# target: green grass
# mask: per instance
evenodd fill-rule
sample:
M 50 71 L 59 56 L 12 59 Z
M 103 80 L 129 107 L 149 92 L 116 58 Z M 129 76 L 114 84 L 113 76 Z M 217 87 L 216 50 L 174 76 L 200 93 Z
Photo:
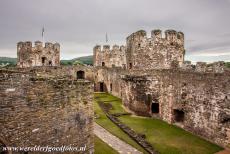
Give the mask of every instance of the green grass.
M 115 114 L 116 109 L 122 110 L 124 111 L 120 105 L 119 106 L 120 99 L 117 98 L 113 96 L 105 94 L 106 93 L 95 93 L 94 109 L 95 113 L 100 117 L 97 119 L 96 118 L 96 123 L 97 123 L 107 130 L 112 134 L 116 136 L 127 143 L 131 145 L 137 149 L 145 153 L 148 153 L 134 141 L 118 127 L 112 122 L 108 119 L 101 109 L 97 103 L 97 101 L 107 101 L 111 100 L 111 104 L 114 105 L 114 109 L 113 110 Z M 100 98 L 95 98 L 98 97 Z
M 170 125 L 163 121 L 151 118 L 146 118 L 134 116 L 121 116 L 119 119 L 124 123 L 139 133 L 143 133 L 146 135 L 146 139 L 162 154 L 212 154 L 221 150 L 222 148 L 205 140 L 186 131 L 173 125 Z M 122 107 L 121 100 L 115 97 L 108 94 L 95 94 L 97 100 L 109 102 L 113 105 L 113 110 L 112 108 L 111 113 L 116 113 L 125 112 Z M 123 134 L 119 131 L 116 130 L 114 124 L 113 125 L 106 119 L 98 119 L 97 122 L 101 125 L 106 129 L 107 129 L 115 135 L 120 137 L 123 136 L 122 139 L 127 142 L 124 138 Z M 99 106 L 96 105 L 96 113 L 101 114 L 100 112 Z
M 118 154 L 118 152 L 116 151 L 100 139 L 96 136 L 94 138 L 94 143 L 95 149 L 93 150 L 95 150 L 94 154 Z

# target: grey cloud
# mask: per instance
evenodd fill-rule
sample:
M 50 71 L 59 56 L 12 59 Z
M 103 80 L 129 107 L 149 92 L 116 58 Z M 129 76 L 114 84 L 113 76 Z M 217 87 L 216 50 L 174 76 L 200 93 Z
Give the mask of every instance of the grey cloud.
M 0 0 L 0 56 L 5 56 L 16 57 L 16 43 L 19 41 L 29 40 L 33 41 L 41 39 L 41 31 L 43 24 L 45 27 L 45 40 L 50 41 L 55 41 L 60 42 L 62 51 L 61 55 L 63 59 L 73 58 L 79 56 L 92 54 L 92 49 L 95 44 L 103 44 L 105 41 L 105 33 L 107 32 L 109 36 L 109 42 L 111 45 L 115 43 L 120 44 L 124 44 L 127 36 L 133 32 L 142 29 L 146 30 L 149 34 L 152 29 L 174 29 L 185 33 L 186 42 L 185 43 L 188 55 L 193 55 L 203 50 L 209 53 L 208 49 L 213 49 L 212 52 L 215 52 L 215 48 L 222 46 L 228 46 L 230 43 L 230 22 L 229 18 L 230 12 L 230 4 L 228 0 L 223 0 L 219 1 L 213 0 L 149 0 L 86 0 L 22 0 L 18 1 L 12 0 Z

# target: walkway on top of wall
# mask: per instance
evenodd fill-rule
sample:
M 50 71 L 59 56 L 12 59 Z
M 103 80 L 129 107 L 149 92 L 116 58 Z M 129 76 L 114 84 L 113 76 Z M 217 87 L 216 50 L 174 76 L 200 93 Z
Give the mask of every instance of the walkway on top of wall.
M 121 154 L 141 154 L 143 153 L 139 151 L 130 145 L 121 140 L 115 136 L 113 135 L 102 127 L 96 123 L 94 123 L 94 134 L 97 136 L 106 143 Z

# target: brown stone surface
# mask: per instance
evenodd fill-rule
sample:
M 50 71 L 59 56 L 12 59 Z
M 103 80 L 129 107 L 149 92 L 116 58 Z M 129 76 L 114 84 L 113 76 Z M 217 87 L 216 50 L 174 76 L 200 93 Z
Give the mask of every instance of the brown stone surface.
M 199 62 L 195 65 L 188 61 L 184 62 L 184 47 L 183 43 L 184 37 L 183 33 L 170 30 L 166 32 L 165 38 L 161 38 L 161 30 L 154 30 L 150 39 L 146 38 L 146 31 L 139 31 L 134 33 L 127 38 L 126 51 L 126 67 L 111 67 L 108 65 L 101 67 L 101 61 L 100 56 L 94 55 L 95 75 L 95 90 L 108 92 L 122 99 L 123 105 L 136 114 L 143 116 L 150 116 L 161 119 L 169 123 L 175 124 L 191 132 L 222 146 L 226 146 L 230 145 L 230 86 L 230 73 L 229 69 L 225 68 L 223 62 L 216 62 L 210 64 Z M 129 69 L 128 64 L 132 62 L 132 69 Z M 110 62 L 110 57 L 107 57 L 106 61 Z M 97 53 L 94 49 L 94 54 Z
M 17 63 L 17 67 L 23 68 L 27 67 L 42 66 L 59 66 L 60 64 L 60 45 L 59 43 L 55 43 L 53 44 L 49 42 L 46 42 L 44 47 L 41 41 L 36 41 L 34 46 L 32 46 L 32 42 L 28 41 L 26 42 L 18 42 L 17 47 L 17 58 L 18 56 Z
M 64 78 L 37 76 L 35 72 L 30 73 L 19 71 L 0 70 L 0 128 L 1 140 L 8 146 L 26 147 L 38 145 L 43 146 L 60 146 L 64 145 L 69 146 L 78 147 L 86 145 L 86 151 L 83 153 L 89 153 L 93 152 L 93 106 L 92 102 L 93 94 L 93 86 L 91 82 L 84 80 L 80 80 Z

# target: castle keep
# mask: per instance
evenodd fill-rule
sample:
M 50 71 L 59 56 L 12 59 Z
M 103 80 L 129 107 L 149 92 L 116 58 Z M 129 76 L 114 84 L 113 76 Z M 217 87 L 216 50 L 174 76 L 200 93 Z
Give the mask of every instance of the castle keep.
M 163 39 L 160 29 L 151 31 L 151 38 L 146 38 L 146 32 L 142 30 L 129 35 L 126 40 L 126 45 L 116 49 L 109 50 L 109 46 L 104 46 L 102 52 L 98 45 L 94 48 L 95 84 L 95 90 L 108 92 L 122 99 L 124 106 L 132 112 L 141 116 L 148 116 L 158 118 L 187 130 L 204 138 L 223 146 L 230 145 L 230 86 L 226 86 L 230 84 L 230 71 L 224 67 L 224 62 L 216 62 L 211 64 L 207 64 L 203 62 L 198 62 L 195 66 L 189 62 L 184 60 L 185 51 L 184 46 L 184 36 L 182 32 L 177 32 L 173 30 L 167 30 Z
M 53 44 L 49 42 L 46 42 L 44 47 L 43 44 L 43 43 L 39 41 L 36 41 L 34 46 L 32 46 L 32 42 L 26 41 L 28 42 L 18 42 L 17 47 L 17 58 L 18 56 L 17 66 L 22 68 L 24 67 L 43 66 L 59 66 L 60 64 L 60 44 L 58 43 Z

